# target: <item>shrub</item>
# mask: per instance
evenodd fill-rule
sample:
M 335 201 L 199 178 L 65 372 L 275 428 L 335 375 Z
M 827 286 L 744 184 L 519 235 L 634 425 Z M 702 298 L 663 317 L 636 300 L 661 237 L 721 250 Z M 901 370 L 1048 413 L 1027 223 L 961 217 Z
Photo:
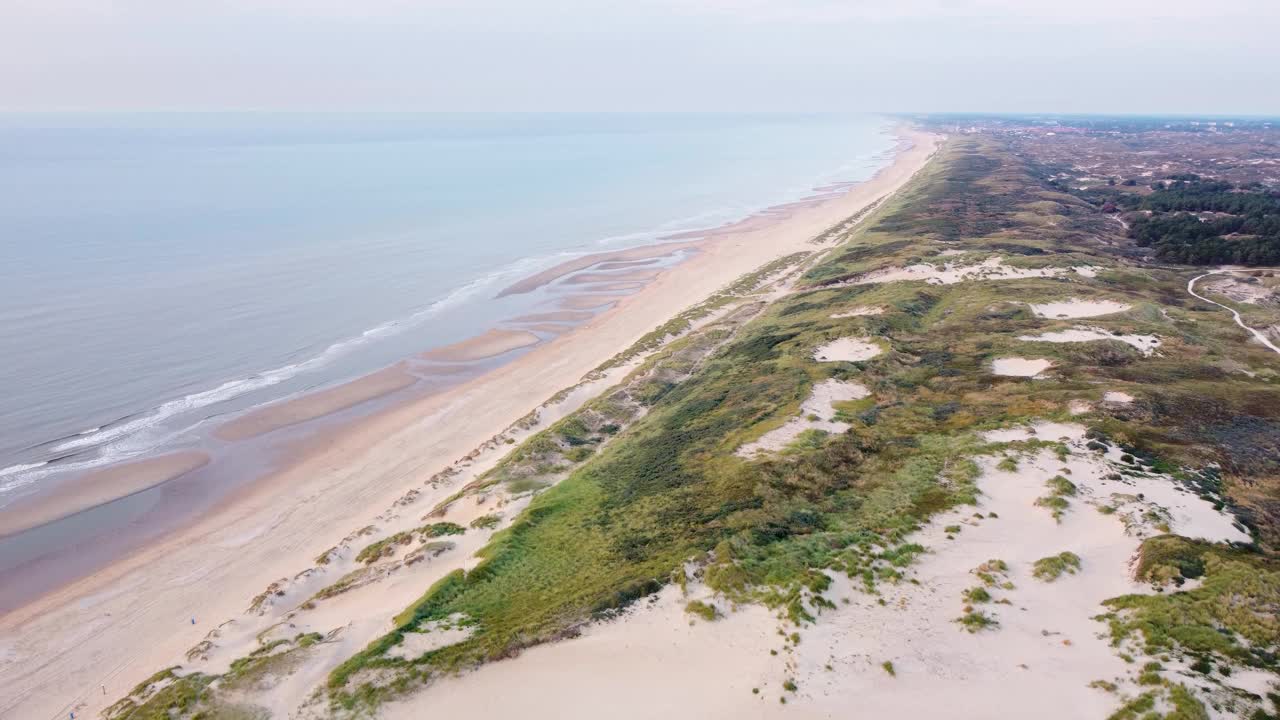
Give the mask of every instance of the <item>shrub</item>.
M 1034 563 L 1032 576 L 1045 582 L 1052 582 L 1059 578 L 1063 573 L 1074 574 L 1081 568 L 1081 560 L 1078 555 L 1068 551 L 1064 551 L 1058 555 L 1041 558 Z
M 688 602 L 685 608 L 687 612 L 698 616 L 707 621 L 713 621 L 719 618 L 720 614 L 717 608 L 713 605 L 697 600 Z
M 491 529 L 500 523 L 502 518 L 501 514 L 495 513 L 490 513 L 476 518 L 469 523 L 469 526 L 474 529 Z
M 982 611 L 971 611 L 956 620 L 964 629 L 971 633 L 976 633 L 985 629 L 992 629 L 998 626 L 998 621 L 993 617 Z

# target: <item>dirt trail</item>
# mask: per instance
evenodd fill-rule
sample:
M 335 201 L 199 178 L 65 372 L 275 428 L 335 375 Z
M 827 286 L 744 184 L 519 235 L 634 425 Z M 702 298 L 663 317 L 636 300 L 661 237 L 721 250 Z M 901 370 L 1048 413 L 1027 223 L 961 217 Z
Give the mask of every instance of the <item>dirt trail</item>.
M 1267 347 L 1280 355 L 1280 348 L 1269 340 L 1263 332 L 1244 323 L 1239 312 L 1224 304 L 1217 302 L 1195 292 L 1194 286 L 1197 281 L 1212 275 L 1230 275 L 1233 271 L 1214 271 L 1194 277 L 1188 282 L 1187 289 L 1188 293 L 1197 298 L 1209 303 L 1226 309 L 1232 314 L 1236 324 L 1250 332 L 1254 337 Z M 1276 268 L 1256 268 L 1263 270 L 1273 270 Z

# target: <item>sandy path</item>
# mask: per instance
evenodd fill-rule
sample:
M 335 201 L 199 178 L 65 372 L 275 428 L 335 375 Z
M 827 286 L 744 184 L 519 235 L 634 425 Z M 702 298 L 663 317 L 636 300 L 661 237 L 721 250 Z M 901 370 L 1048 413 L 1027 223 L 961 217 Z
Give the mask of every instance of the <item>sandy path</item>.
M 1263 332 L 1244 323 L 1239 312 L 1228 306 L 1210 299 L 1194 291 L 1194 284 L 1203 278 L 1213 275 L 1230 274 L 1230 271 L 1216 271 L 1203 274 L 1191 279 L 1188 283 L 1187 288 L 1188 293 L 1201 300 L 1228 310 L 1232 315 L 1236 324 L 1249 332 L 1261 343 L 1276 353 L 1280 354 L 1280 348 L 1270 341 Z
M 701 251 L 584 325 L 475 380 L 441 394 L 384 413 L 344 433 L 317 443 L 305 460 L 254 487 L 181 532 L 68 587 L 0 618 L 0 717 L 38 720 L 64 718 L 71 709 L 88 718 L 157 670 L 174 664 L 218 622 L 242 614 L 251 599 L 271 582 L 311 566 L 316 555 L 339 542 L 349 531 L 371 522 L 409 488 L 421 489 L 424 503 L 444 497 L 455 487 L 423 488 L 425 479 L 497 434 L 559 390 L 569 386 L 660 323 L 773 259 L 813 247 L 808 241 L 904 183 L 925 163 L 936 145 L 935 137 L 904 130 L 902 134 L 915 144 L 875 177 L 840 195 L 768 222 L 746 224 L 741 231 L 718 234 L 700 245 Z

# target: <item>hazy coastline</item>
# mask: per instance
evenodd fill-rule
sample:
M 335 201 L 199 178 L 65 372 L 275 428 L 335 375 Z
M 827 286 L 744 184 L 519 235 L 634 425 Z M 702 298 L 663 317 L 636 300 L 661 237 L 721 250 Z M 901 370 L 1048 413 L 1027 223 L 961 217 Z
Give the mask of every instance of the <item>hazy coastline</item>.
M 308 436 L 289 425 L 288 459 L 266 478 L 242 485 L 202 516 L 91 574 L 2 616 L 0 626 L 28 650 L 59 659 L 32 675 L 14 679 L 28 689 L 15 696 L 16 707 L 57 708 L 57 699 L 76 694 L 81 687 L 106 685 L 109 697 L 130 687 L 146 670 L 194 643 L 206 630 L 198 626 L 156 627 L 153 620 L 170 615 L 219 618 L 243 611 L 243 602 L 267 583 L 304 563 L 342 534 L 360 525 L 360 518 L 387 505 L 455 459 L 468 454 L 550 396 L 570 386 L 658 324 L 713 293 L 737 277 L 790 252 L 806 248 L 821 233 L 901 186 L 924 162 L 934 146 L 929 136 L 905 131 L 894 162 L 868 180 L 818 202 L 766 213 L 770 221 L 749 223 L 732 232 L 711 232 L 694 252 L 630 295 L 609 297 L 614 305 L 562 334 L 514 352 L 508 362 L 494 362 L 483 372 L 446 388 L 398 401 L 395 391 L 374 402 L 380 407 L 357 420 L 330 419 L 324 429 Z M 89 647 L 70 655 L 57 648 L 82 644 L 85 632 L 102 632 L 91 642 L 124 658 L 104 669 L 91 661 L 99 652 Z M 66 613 L 110 618 L 106 625 L 92 620 L 71 634 L 51 630 Z M 573 321 L 584 316 L 552 310 L 531 322 Z M 132 608 L 128 597 L 139 592 L 150 598 L 146 608 Z M 575 291 L 560 301 L 590 297 Z M 413 395 L 413 386 L 398 393 Z
M 769 207 L 718 227 L 657 237 L 653 244 L 587 254 L 524 277 L 499 292 L 498 296 L 530 296 L 527 312 L 489 327 L 477 326 L 467 339 L 425 351 L 369 374 L 250 409 L 225 421 L 214 418 L 195 446 L 170 450 L 173 456 L 204 458 L 197 466 L 178 468 L 156 481 L 145 471 L 127 483 L 100 483 L 90 492 L 83 481 L 154 469 L 153 454 L 73 475 L 0 511 L 0 587 L 0 612 L 7 612 L 117 560 L 207 514 L 228 505 L 256 484 L 305 462 L 323 445 L 365 423 L 462 386 L 570 332 L 590 329 L 594 320 L 723 237 L 766 230 L 799 214 L 839 200 L 860 185 L 848 182 L 818 187 L 805 199 Z M 38 538 L 51 535 L 74 538 L 48 547 Z M 59 531 L 31 532 L 56 522 Z M 109 534 L 111 542 L 90 542 Z

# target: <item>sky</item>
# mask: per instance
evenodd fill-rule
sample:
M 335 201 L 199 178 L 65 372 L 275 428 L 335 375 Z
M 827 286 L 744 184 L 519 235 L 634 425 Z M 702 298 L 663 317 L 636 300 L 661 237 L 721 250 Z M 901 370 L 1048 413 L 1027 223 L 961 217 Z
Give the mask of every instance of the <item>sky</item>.
M 0 0 L 0 110 L 660 111 L 1093 112 L 1099 113 L 1280 114 L 1280 0 L 556 0 Z

